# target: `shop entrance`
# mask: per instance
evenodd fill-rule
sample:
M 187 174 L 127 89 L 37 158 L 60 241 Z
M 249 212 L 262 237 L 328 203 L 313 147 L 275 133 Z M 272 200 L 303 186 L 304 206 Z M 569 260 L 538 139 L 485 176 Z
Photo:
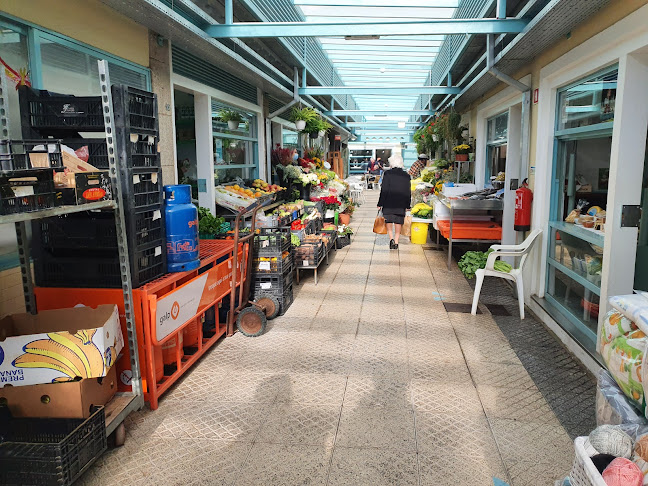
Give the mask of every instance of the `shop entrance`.
M 634 281 L 634 290 L 648 291 L 648 163 L 648 144 L 647 142 L 644 163 L 644 173 L 642 181 L 642 197 L 641 201 L 642 211 L 642 218 L 640 224 L 636 258 Z
M 189 184 L 192 188 L 192 199 L 198 200 L 197 166 L 196 145 L 195 122 L 194 95 L 178 90 L 174 90 L 175 124 L 176 134 L 177 167 L 179 184 Z

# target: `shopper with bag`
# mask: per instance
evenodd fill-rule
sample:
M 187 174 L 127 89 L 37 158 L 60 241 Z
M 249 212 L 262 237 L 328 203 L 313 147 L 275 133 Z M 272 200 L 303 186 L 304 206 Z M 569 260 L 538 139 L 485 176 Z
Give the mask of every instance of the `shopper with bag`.
M 402 227 L 405 220 L 406 211 L 411 207 L 411 198 L 410 177 L 403 169 L 404 162 L 401 154 L 396 154 L 388 159 L 390 166 L 388 170 L 384 173 L 378 205 L 382 211 L 382 215 L 387 226 L 387 232 L 390 238 L 390 249 L 398 249 L 398 245 Z

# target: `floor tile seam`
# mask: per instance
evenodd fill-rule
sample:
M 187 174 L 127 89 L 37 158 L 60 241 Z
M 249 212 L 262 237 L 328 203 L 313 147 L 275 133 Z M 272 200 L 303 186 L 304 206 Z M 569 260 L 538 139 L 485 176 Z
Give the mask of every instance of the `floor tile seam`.
M 342 395 L 342 402 L 340 406 L 340 412 L 339 412 L 337 424 L 333 440 L 333 444 L 331 448 L 331 452 L 328 466 L 326 476 L 326 485 L 328 486 L 330 482 L 330 477 L 335 449 L 339 432 L 340 425 L 341 421 L 341 417 L 344 409 L 344 399 L 346 395 L 348 384 L 348 380 L 349 378 L 347 373 L 346 377 L 344 393 Z

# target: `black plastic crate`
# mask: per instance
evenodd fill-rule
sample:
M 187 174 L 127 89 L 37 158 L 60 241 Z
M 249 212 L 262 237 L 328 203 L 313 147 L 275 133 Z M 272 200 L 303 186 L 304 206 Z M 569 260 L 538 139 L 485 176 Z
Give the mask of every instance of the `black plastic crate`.
M 290 251 L 291 245 L 291 234 L 289 228 L 260 228 L 258 233 L 254 239 L 254 247 L 255 255 L 282 255 L 285 251 Z
M 130 211 L 141 208 L 152 206 L 162 207 L 164 202 L 162 172 L 160 168 L 154 169 L 143 169 L 127 168 L 120 171 L 124 184 L 124 194 L 125 206 Z
M 304 243 L 300 246 L 294 248 L 294 254 L 293 258 L 295 267 L 299 267 L 306 266 L 306 267 L 317 266 L 321 262 L 324 257 L 326 250 L 325 246 L 321 243 Z
M 23 134 L 24 138 L 35 138 L 35 134 L 42 136 L 52 135 L 54 136 L 82 132 L 105 132 L 102 101 L 100 96 L 80 97 L 33 89 L 22 85 L 18 90 Z
M 75 213 L 53 218 L 49 218 L 33 222 L 33 239 L 54 254 L 64 254 L 71 250 L 113 251 L 117 248 L 117 237 L 114 212 L 91 211 L 89 212 Z M 130 250 L 137 250 L 159 245 L 165 238 L 165 231 L 161 209 L 150 208 L 126 214 L 128 246 Z
M 121 288 L 120 268 L 118 254 L 116 248 L 112 255 L 98 256 L 96 252 L 68 251 L 64 253 L 60 251 L 53 252 L 35 245 L 33 250 L 34 262 L 34 272 L 36 285 L 46 287 L 99 288 Z M 135 289 L 165 274 L 167 268 L 165 240 L 161 240 L 158 244 L 142 250 L 135 250 L 129 249 L 129 254 L 132 284 Z
M 12 214 L 52 208 L 56 205 L 56 194 L 53 179 L 53 171 L 49 169 L 32 169 L 0 172 L 0 215 Z
M 131 133 L 146 134 L 153 135 L 158 135 L 158 119 L 157 96 L 153 93 L 124 85 L 112 85 L 112 95 L 115 118 L 115 126 L 119 128 L 125 128 Z
M 343 236 L 338 236 L 336 239 L 336 249 L 340 249 L 351 244 L 351 239 L 350 235 L 345 235 Z
M 294 300 L 293 292 L 293 288 L 292 284 L 287 288 L 286 288 L 280 300 L 280 311 L 279 315 L 284 315 L 293 302 Z
M 76 151 L 85 146 L 88 146 L 88 158 L 87 163 L 99 169 L 106 170 L 109 168 L 108 156 L 108 152 L 105 138 L 66 138 L 62 143 L 67 146 Z
M 100 407 L 87 419 L 6 418 L 0 421 L 0 431 L 3 440 L 0 444 L 0 485 L 71 485 L 107 448 L 107 443 L 104 408 Z
M 258 274 L 253 277 L 253 292 L 256 297 L 264 293 L 272 294 L 278 297 L 282 296 L 286 288 L 291 287 L 294 279 L 293 272 L 290 271 L 285 274 Z
M 280 254 L 275 256 L 269 255 L 261 255 L 254 258 L 253 263 L 252 270 L 255 274 L 270 273 L 274 273 L 283 274 L 289 271 L 293 265 L 293 260 L 291 252 L 287 252 L 282 255 Z
M 46 140 L 0 140 L 0 171 L 24 170 L 45 168 L 56 169 L 62 169 L 63 165 L 60 142 L 60 140 L 52 139 Z

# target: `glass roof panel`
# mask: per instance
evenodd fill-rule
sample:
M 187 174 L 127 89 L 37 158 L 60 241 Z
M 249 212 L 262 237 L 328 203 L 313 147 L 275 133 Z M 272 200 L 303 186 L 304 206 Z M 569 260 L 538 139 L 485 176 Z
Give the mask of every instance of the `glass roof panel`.
M 320 43 L 346 86 L 371 87 L 390 89 L 402 86 L 423 86 L 429 83 L 429 74 L 445 38 L 443 35 L 402 36 L 383 36 L 377 39 L 355 38 L 320 38 Z M 355 23 L 360 22 L 414 21 L 452 18 L 460 0 L 332 0 L 292 0 L 303 13 L 307 22 Z M 405 111 L 415 109 L 419 95 L 399 95 L 394 92 L 380 95 L 352 95 L 360 110 L 387 111 Z M 398 121 L 408 121 L 409 117 L 400 113 L 396 115 L 363 117 L 368 121 L 367 128 L 379 121 L 385 123 L 380 127 L 397 126 Z M 414 125 L 408 125 L 408 129 L 416 130 Z

